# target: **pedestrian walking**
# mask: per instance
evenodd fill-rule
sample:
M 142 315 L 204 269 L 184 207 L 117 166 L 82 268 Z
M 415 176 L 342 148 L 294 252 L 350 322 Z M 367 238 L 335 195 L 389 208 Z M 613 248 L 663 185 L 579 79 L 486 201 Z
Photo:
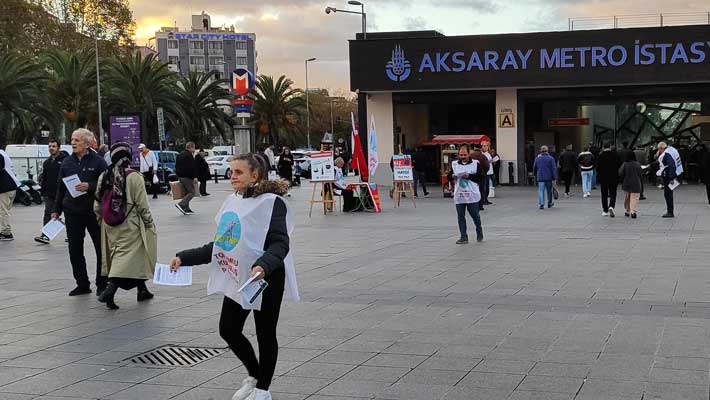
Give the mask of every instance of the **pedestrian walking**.
M 210 178 L 210 173 L 209 166 L 205 158 L 207 154 L 204 149 L 200 149 L 194 157 L 197 176 L 199 183 L 199 191 L 201 196 L 209 196 L 210 194 L 206 192 L 207 182 Z
M 478 166 L 476 167 L 481 169 L 481 175 L 487 178 L 487 171 L 489 170 L 490 164 L 488 158 L 483 154 L 482 150 L 482 146 L 477 144 L 473 146 L 472 151 L 469 152 L 469 158 L 478 161 Z M 484 206 L 486 203 L 484 199 L 484 193 L 486 189 L 487 181 L 486 179 L 482 179 L 478 182 L 479 186 L 479 191 L 481 199 L 479 202 L 479 211 L 484 211 Z
M 708 151 L 707 147 L 703 144 L 701 149 L 700 162 L 700 176 L 706 188 L 706 194 L 708 203 L 706 207 L 710 207 L 710 151 Z
M 629 142 L 627 141 L 623 141 L 622 144 L 622 148 L 617 150 L 620 159 L 622 163 L 626 162 L 627 161 L 629 157 L 629 153 L 633 152 L 633 150 L 629 148 Z
M 474 221 L 478 243 L 483 241 L 483 233 L 481 220 L 478 207 L 481 201 L 481 194 L 479 189 L 481 182 L 488 178 L 486 174 L 487 169 L 481 168 L 480 163 L 476 160 L 471 158 L 470 149 L 468 145 L 461 145 L 459 148 L 458 159 L 452 163 L 452 170 L 449 174 L 449 181 L 455 180 L 454 197 L 454 201 L 457 213 L 460 236 L 455 244 L 468 244 L 468 239 L 466 217 L 466 210 Z
M 492 162 L 494 174 L 493 173 L 494 186 L 499 186 L 500 179 L 500 175 L 501 159 L 499 154 L 498 153 L 496 148 L 491 147 L 490 152 L 490 153 L 492 157 Z
M 678 151 L 672 146 L 667 145 L 664 141 L 658 144 L 658 153 L 659 169 L 656 175 L 662 178 L 662 182 L 667 210 L 662 218 L 674 218 L 674 207 L 673 190 L 670 186 L 674 181 L 678 180 L 683 173 L 683 169 L 681 157 Z
M 482 193 L 482 201 L 484 205 L 494 205 L 494 203 L 489 200 L 489 196 L 494 189 L 493 177 L 494 173 L 492 157 L 490 153 L 490 141 L 481 141 L 481 150 L 483 154 L 486 158 L 488 162 L 488 167 L 486 170 L 486 175 L 488 179 L 483 182 L 484 190 Z
M 176 160 L 176 171 L 184 196 L 179 203 L 175 204 L 175 207 L 184 215 L 191 215 L 195 213 L 190 207 L 190 202 L 195 196 L 195 186 L 198 182 L 197 177 L 197 170 L 194 156 L 195 150 L 195 144 L 192 142 L 188 142 L 184 151 L 179 154 Z
M 145 281 L 153 277 L 157 254 L 157 236 L 148 200 L 143 177 L 130 168 L 132 157 L 130 143 L 118 142 L 112 145 L 110 151 L 112 165 L 99 177 L 94 210 L 101 225 L 101 255 L 102 275 L 108 277 L 108 285 L 97 299 L 112 310 L 119 309 L 114 300 L 118 287 L 127 291 L 137 287 L 137 301 L 144 301 L 153 298 L 153 294 L 148 291 Z
M 589 144 L 589 150 L 592 154 L 595 160 L 599 160 L 598 159 L 601 152 L 601 151 L 599 147 L 591 142 Z M 595 166 L 593 170 L 592 183 L 592 189 L 595 190 L 597 185 L 598 179 L 598 172 L 597 168 L 596 161 L 595 162 Z
M 17 189 L 21 185 L 16 176 L 11 159 L 3 149 L 0 149 L 0 241 L 10 241 L 14 239 L 12 232 L 11 219 L 11 215 L 10 211 L 13 205 Z
M 578 167 L 578 155 L 573 150 L 573 146 L 569 144 L 560 156 L 559 162 L 560 166 L 560 174 L 565 186 L 565 197 L 570 197 L 570 188 L 573 178 L 576 174 Z
M 94 247 L 97 262 L 95 282 L 98 296 L 106 288 L 107 278 L 101 274 L 101 255 L 100 228 L 94 212 L 94 197 L 99 177 L 107 168 L 105 160 L 89 147 L 94 139 L 93 133 L 87 129 L 79 128 L 72 133 L 71 142 L 73 153 L 63 160 L 60 170 L 54 209 L 51 217 L 56 220 L 64 213 L 69 254 L 74 278 L 76 282 L 76 288 L 69 292 L 69 297 L 91 293 L 90 285 L 84 253 L 84 240 L 86 232 L 88 232 Z M 66 184 L 61 179 L 76 175 L 80 181 L 73 189 L 80 194 L 76 198 L 67 189 Z
M 63 159 L 69 154 L 59 150 L 61 145 L 55 140 L 51 138 L 48 144 L 49 157 L 43 162 L 42 171 L 38 178 L 44 203 L 43 226 L 50 222 L 52 213 L 54 209 L 56 196 L 58 187 L 59 175 Z M 44 233 L 40 233 L 41 234 L 33 239 L 40 244 L 47 244 L 51 241 Z
M 589 146 L 585 146 L 584 150 L 578 156 L 577 160 L 580 170 L 581 177 L 582 181 L 582 185 L 583 197 L 589 197 L 591 194 L 595 165 L 595 158 L 593 154 L 589 151 Z
M 284 180 L 268 181 L 267 162 L 263 162 L 252 153 L 236 156 L 231 165 L 232 172 L 231 183 L 235 193 L 227 197 L 215 219 L 217 226 L 215 241 L 200 247 L 179 252 L 171 261 L 170 268 L 176 271 L 182 264 L 191 266 L 212 263 L 207 293 L 223 293 L 224 297 L 219 324 L 220 335 L 245 366 L 249 375 L 234 395 L 232 400 L 272 400 L 269 390 L 278 358 L 277 325 L 283 297 L 299 300 L 293 259 L 290 253 L 290 235 L 293 227 L 291 215 L 282 196 L 288 189 Z M 250 342 L 243 332 L 245 321 L 253 309 L 259 353 L 258 360 Z M 254 276 L 259 285 L 264 281 L 269 284 L 254 301 L 238 289 Z
M 616 217 L 614 208 L 616 201 L 619 174 L 618 172 L 622 162 L 617 151 L 612 150 L 611 144 L 607 142 L 603 145 L 603 149 L 598 158 L 597 167 L 597 178 L 601 188 L 602 216 Z
M 549 153 L 548 147 L 544 145 L 541 148 L 540 153 L 536 158 L 533 167 L 533 171 L 536 177 L 538 184 L 538 201 L 540 210 L 544 210 L 545 200 L 545 196 L 547 196 L 547 207 L 551 209 L 554 205 L 553 193 L 553 183 L 557 178 L 557 169 L 555 160 Z
M 293 180 L 293 173 L 294 159 L 293 155 L 288 147 L 283 147 L 281 154 L 280 154 L 277 168 L 280 177 L 285 180 L 291 185 Z
M 413 168 L 413 174 L 414 196 L 418 198 L 418 187 L 421 183 L 422 190 L 425 197 L 429 196 L 426 184 L 426 174 L 428 159 L 426 152 L 425 153 L 421 147 L 416 148 L 412 158 Z
M 140 143 L 138 147 L 140 153 L 139 157 L 140 165 L 139 169 L 144 179 L 145 183 L 150 189 L 150 193 L 153 199 L 157 199 L 158 197 L 159 186 L 158 171 L 158 161 L 155 153 L 148 148 L 144 143 Z M 111 160 L 111 152 L 108 152 L 109 160 Z
M 625 194 L 624 204 L 626 217 L 637 218 L 638 207 L 642 185 L 642 170 L 641 165 L 636 159 L 634 152 L 630 151 L 625 153 L 627 158 L 618 171 L 622 184 L 622 189 Z
M 276 165 L 274 148 L 275 148 L 273 144 L 269 144 L 264 151 L 264 153 L 268 159 L 269 166 L 268 167 L 269 170 L 276 170 L 277 165 Z

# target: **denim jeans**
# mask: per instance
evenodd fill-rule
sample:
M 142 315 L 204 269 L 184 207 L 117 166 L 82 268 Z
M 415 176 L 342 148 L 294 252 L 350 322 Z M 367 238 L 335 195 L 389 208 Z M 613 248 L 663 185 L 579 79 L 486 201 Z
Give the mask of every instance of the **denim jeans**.
M 581 173 L 582 181 L 583 193 L 589 193 L 591 192 L 593 176 L 593 170 L 589 170 L 587 171 L 582 171 Z
M 550 205 L 553 204 L 552 189 L 552 181 L 548 181 L 544 182 L 538 182 L 538 189 L 539 205 L 544 207 L 545 201 L 545 193 L 547 193 L 548 203 L 546 204 Z
M 455 204 L 458 218 L 458 224 L 460 232 L 460 236 L 463 240 L 468 238 L 467 232 L 466 213 L 467 209 L 472 218 L 474 222 L 476 229 L 477 236 L 482 236 L 483 233 L 479 211 L 478 203 L 469 203 L 465 204 Z

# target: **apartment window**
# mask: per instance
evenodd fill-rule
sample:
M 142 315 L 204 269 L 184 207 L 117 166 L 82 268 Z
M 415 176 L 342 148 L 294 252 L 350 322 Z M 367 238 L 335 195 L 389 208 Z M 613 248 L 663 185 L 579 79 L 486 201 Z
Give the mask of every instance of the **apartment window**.
M 190 41 L 190 49 L 204 49 L 204 42 L 202 41 Z
M 177 56 L 169 56 L 168 59 L 168 64 L 173 64 L 177 65 L 179 62 L 179 57 Z
M 210 65 L 222 65 L 224 62 L 223 57 L 209 57 Z
M 168 49 L 178 49 L 178 40 L 169 40 L 167 41 Z
M 247 57 L 237 57 L 236 60 L 236 64 L 239 65 L 247 65 Z
M 247 49 L 247 45 L 246 41 L 236 41 L 236 49 L 239 50 L 245 50 Z
M 223 43 L 220 41 L 210 41 L 209 44 L 209 49 L 219 49 L 219 50 L 223 49 Z
M 204 57 L 198 56 L 191 56 L 190 59 L 190 64 L 193 65 L 203 65 L 204 67 Z

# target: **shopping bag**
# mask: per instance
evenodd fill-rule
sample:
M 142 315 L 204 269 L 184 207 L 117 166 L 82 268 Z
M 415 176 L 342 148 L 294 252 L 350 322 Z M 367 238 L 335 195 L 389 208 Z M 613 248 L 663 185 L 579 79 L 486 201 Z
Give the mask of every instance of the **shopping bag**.
M 157 175 L 158 174 L 153 174 L 152 182 L 153 184 L 157 184 L 159 183 L 159 179 Z
M 179 200 L 185 197 L 185 194 L 182 187 L 181 183 L 178 181 L 173 181 L 175 182 L 170 182 L 170 187 L 173 198 L 173 200 Z

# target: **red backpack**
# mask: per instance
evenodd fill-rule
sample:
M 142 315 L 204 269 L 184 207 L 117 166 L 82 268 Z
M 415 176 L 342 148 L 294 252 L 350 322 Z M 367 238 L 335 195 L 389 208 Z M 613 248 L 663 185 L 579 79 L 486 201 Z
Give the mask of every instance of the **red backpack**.
M 126 205 L 124 202 L 121 206 L 122 200 L 114 197 L 113 190 L 102 188 L 101 200 L 101 208 L 100 208 L 102 220 L 109 226 L 117 226 L 121 224 L 126 220 L 127 216 L 135 205 L 135 204 L 126 212 Z M 126 180 L 131 173 L 136 172 L 133 170 L 126 170 Z

